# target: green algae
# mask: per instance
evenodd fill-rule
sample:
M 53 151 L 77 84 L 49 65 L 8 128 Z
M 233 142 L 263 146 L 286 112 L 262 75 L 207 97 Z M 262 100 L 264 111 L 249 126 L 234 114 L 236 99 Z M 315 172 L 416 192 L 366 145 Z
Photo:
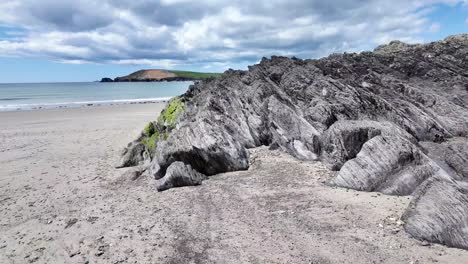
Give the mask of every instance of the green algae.
M 167 106 L 161 113 L 159 118 L 158 119 L 158 124 L 171 128 L 175 128 L 177 120 L 180 115 L 184 110 L 185 106 L 183 102 L 181 101 L 179 97 L 174 97 L 174 98 L 170 100 L 168 105 Z
M 150 153 L 151 155 L 155 152 L 158 140 L 159 140 L 159 133 L 155 133 L 150 136 L 145 136 L 145 137 L 141 139 L 141 143 L 143 143 Z
M 151 122 L 149 123 L 148 123 L 146 127 L 144 129 L 145 134 L 149 136 L 153 135 L 155 133 L 155 129 L 153 123 Z
M 140 141 L 146 148 L 149 152 L 152 157 L 156 151 L 157 143 L 162 140 L 166 140 L 169 136 L 170 131 L 176 127 L 177 120 L 180 115 L 184 110 L 184 104 L 179 97 L 175 97 L 169 101 L 167 106 L 161 113 L 158 119 L 157 123 L 151 122 L 146 125 L 143 131 L 143 135 Z

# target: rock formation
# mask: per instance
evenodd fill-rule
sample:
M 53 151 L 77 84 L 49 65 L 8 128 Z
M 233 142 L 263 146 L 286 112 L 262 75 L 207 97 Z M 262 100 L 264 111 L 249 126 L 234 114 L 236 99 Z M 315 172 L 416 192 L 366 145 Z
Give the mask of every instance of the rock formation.
M 206 180 L 206 176 L 192 169 L 190 165 L 185 164 L 182 162 L 173 162 L 169 167 L 166 172 L 165 176 L 157 181 L 157 191 L 163 191 L 174 187 L 191 186 L 200 185 L 205 178 Z
M 322 160 L 338 173 L 331 184 L 363 191 L 376 191 L 393 195 L 413 195 L 414 199 L 404 216 L 407 232 L 419 239 L 468 249 L 468 202 L 467 179 L 468 127 L 468 34 L 449 37 L 441 41 L 420 45 L 411 45 L 396 41 L 379 47 L 372 52 L 363 52 L 359 54 L 335 54 L 319 60 L 302 60 L 294 58 L 274 57 L 266 59 L 244 71 L 229 70 L 220 77 L 195 84 L 184 94 L 170 103 L 159 120 L 152 123 L 151 133 L 145 134 L 129 146 L 121 163 L 127 166 L 148 163 L 147 172 L 158 179 L 162 190 L 172 187 L 199 184 L 204 177 L 224 172 L 249 169 L 248 148 L 264 145 L 284 151 L 301 160 Z M 140 142 L 147 150 L 142 152 Z
M 110 78 L 106 77 L 105 77 L 103 78 L 102 78 L 100 82 L 114 82 L 114 80 Z

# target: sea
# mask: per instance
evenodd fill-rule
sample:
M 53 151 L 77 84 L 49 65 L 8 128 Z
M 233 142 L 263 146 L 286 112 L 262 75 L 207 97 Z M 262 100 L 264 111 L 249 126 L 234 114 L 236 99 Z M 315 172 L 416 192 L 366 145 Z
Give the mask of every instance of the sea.
M 165 101 L 175 96 L 183 94 L 193 82 L 121 82 L 111 83 L 89 82 L 78 82 L 74 83 L 22 83 L 0 84 L 0 111 L 12 111 L 31 110 L 76 107 L 96 105 L 102 105 L 125 104 L 151 102 Z

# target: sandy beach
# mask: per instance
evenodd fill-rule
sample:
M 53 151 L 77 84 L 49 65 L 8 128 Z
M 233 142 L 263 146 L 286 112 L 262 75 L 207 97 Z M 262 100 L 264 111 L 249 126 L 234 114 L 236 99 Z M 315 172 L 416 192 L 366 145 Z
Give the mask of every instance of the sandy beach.
M 468 251 L 423 243 L 409 237 L 403 230 L 398 218 L 409 203 L 410 197 L 388 196 L 376 193 L 366 193 L 330 187 L 323 183 L 334 175 L 319 162 L 302 162 L 282 153 L 264 147 L 251 150 L 250 170 L 212 176 L 200 186 L 173 189 L 160 193 L 156 191 L 153 179 L 142 177 L 135 179 L 129 169 L 115 169 L 114 165 L 122 148 L 137 136 L 148 121 L 156 119 L 164 103 L 143 104 L 0 113 L 0 263 L 464 263 L 468 258 Z

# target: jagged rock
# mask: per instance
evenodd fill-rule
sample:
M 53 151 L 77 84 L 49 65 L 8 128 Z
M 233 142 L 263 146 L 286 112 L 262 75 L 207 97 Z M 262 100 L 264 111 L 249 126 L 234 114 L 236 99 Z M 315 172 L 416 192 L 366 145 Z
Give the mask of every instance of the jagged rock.
M 291 154 L 297 158 L 305 160 L 316 160 L 320 149 L 319 137 L 320 133 L 298 113 L 292 108 L 285 104 L 280 102 L 276 97 L 270 97 L 268 101 L 268 118 L 266 122 L 268 122 L 269 132 L 271 139 L 271 144 L 276 147 L 278 147 Z
M 153 160 L 147 168 L 145 172 L 143 172 L 147 175 L 154 177 L 156 180 L 160 179 L 165 176 L 164 175 L 161 170 L 161 168 L 158 163 L 157 160 Z
M 153 161 L 159 166 L 158 173 L 162 175 L 172 162 L 181 161 L 208 175 L 248 168 L 248 156 L 245 149 L 261 145 L 269 145 L 283 150 L 298 158 L 309 160 L 315 159 L 323 152 L 326 161 L 330 162 L 335 169 L 339 169 L 347 160 L 355 157 L 363 144 L 372 137 L 382 132 L 381 126 L 388 127 L 386 135 L 398 131 L 408 131 L 408 141 L 430 140 L 439 142 L 454 135 L 465 135 L 468 128 L 466 74 L 466 64 L 463 60 L 468 53 L 467 44 L 468 34 L 425 45 L 409 45 L 394 41 L 386 46 L 379 47 L 375 52 L 335 55 L 319 60 L 303 60 L 278 57 L 262 60 L 260 64 L 249 67 L 249 71 L 227 71 L 222 77 L 195 84 L 181 98 L 185 103 L 185 109 L 167 139 L 159 142 Z M 347 128 L 337 127 L 345 120 L 364 120 L 369 120 L 375 124 Z M 335 143 L 331 139 L 342 129 L 344 134 Z M 457 94 L 457 98 L 447 96 L 449 91 Z M 419 67 L 420 71 L 415 71 L 415 65 Z
M 420 188 L 402 218 L 405 223 L 405 230 L 413 236 L 418 239 L 464 249 L 468 249 L 468 184 L 440 177 L 433 177 L 425 182 Z
M 248 168 L 248 151 L 232 138 L 232 136 L 224 131 L 216 131 L 211 125 L 200 122 L 199 125 L 187 126 L 178 129 L 176 133 L 172 134 L 167 140 L 158 143 L 155 159 L 159 165 L 158 173 L 164 174 L 165 170 L 174 162 L 179 161 L 190 165 L 196 170 L 207 175 L 212 175 L 228 171 L 244 170 Z
M 182 162 L 173 162 L 167 169 L 165 176 L 161 179 L 157 180 L 156 185 L 158 191 L 163 191 L 175 187 L 192 186 L 201 185 L 202 181 L 206 179 L 206 176 L 196 171 L 189 165 L 187 165 Z
M 248 71 L 227 70 L 221 77 L 196 83 L 179 99 L 185 106 L 169 129 L 163 127 L 153 133 L 160 136 L 147 172 L 169 188 L 173 186 L 171 166 L 180 162 L 207 176 L 225 172 L 249 169 L 248 148 L 264 145 L 280 149 L 302 160 L 314 160 L 320 157 L 334 169 L 339 171 L 333 183 L 339 186 L 367 191 L 376 191 L 396 195 L 410 195 L 435 178 L 444 178 L 462 180 L 466 175 L 466 145 L 451 145 L 451 138 L 456 137 L 467 139 L 468 133 L 468 34 L 462 34 L 424 45 L 409 45 L 398 41 L 378 47 L 375 51 L 349 54 L 334 54 L 320 60 L 304 60 L 280 57 L 264 58 L 259 64 L 249 67 Z M 123 164 L 130 166 L 145 159 L 139 145 L 128 149 Z M 454 234 L 437 241 L 450 245 L 468 245 Z M 437 155 L 425 145 L 442 146 L 447 147 L 444 155 Z M 454 226 L 462 226 L 465 218 L 447 214 Z M 460 188 L 444 184 L 436 184 L 442 188 L 448 187 L 458 190 L 454 194 L 462 193 Z M 427 214 L 427 221 L 438 221 L 435 214 Z M 464 234 L 462 229 L 455 229 L 455 233 Z M 446 208 L 436 209 L 446 214 Z M 447 197 L 447 208 L 452 201 Z M 180 185 L 193 183 L 180 181 Z M 439 206 L 435 200 L 433 207 Z M 426 199 L 437 197 L 429 195 Z M 429 235 L 429 231 L 421 230 Z
M 444 156 L 446 163 L 457 173 L 463 177 L 468 181 L 468 140 L 464 139 L 457 141 L 448 142 L 443 145 L 446 145 Z
M 138 140 L 128 144 L 128 145 L 122 152 L 121 157 L 119 161 L 116 166 L 116 168 L 132 167 L 135 166 L 141 165 L 146 162 L 150 160 L 149 154 L 144 144 L 143 144 Z
M 429 157 L 433 160 L 449 174 L 450 174 L 453 179 L 458 180 L 468 180 L 468 138 L 455 137 L 448 140 L 444 142 L 420 142 L 420 144 L 428 154 Z
M 365 191 L 378 191 L 386 194 L 399 195 L 409 195 L 413 193 L 421 183 L 428 178 L 444 171 L 426 156 L 418 147 L 408 140 L 398 136 L 380 135 L 374 137 L 365 143 L 355 159 L 350 160 L 344 164 L 337 176 L 333 181 L 333 184 L 342 187 Z
M 413 137 L 390 122 L 380 122 L 365 120 L 343 120 L 335 123 L 324 133 L 322 139 L 321 138 L 323 160 L 327 162 L 331 166 L 332 170 L 339 170 L 345 162 L 356 157 L 365 143 L 374 137 L 379 135 L 388 136 L 399 136 L 414 142 L 415 141 Z

